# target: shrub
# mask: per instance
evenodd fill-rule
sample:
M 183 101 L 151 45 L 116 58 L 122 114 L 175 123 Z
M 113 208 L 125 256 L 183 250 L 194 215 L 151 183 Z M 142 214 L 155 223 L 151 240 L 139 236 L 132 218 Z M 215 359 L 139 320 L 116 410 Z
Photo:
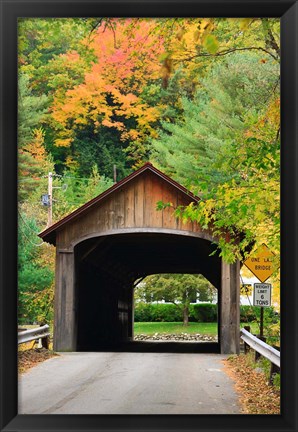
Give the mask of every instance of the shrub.
M 135 322 L 180 322 L 183 320 L 182 309 L 173 304 L 160 303 L 156 304 L 144 303 L 140 302 L 135 305 L 134 316 Z M 189 321 L 195 322 L 199 321 L 204 322 L 217 322 L 217 305 L 211 304 L 205 304 L 191 304 L 189 310 Z
M 159 303 L 161 304 L 155 304 L 151 305 L 153 306 L 151 310 L 152 317 L 152 321 L 157 322 L 157 321 L 172 322 L 178 322 L 182 320 L 182 309 L 173 304 L 165 304 Z
M 215 304 L 206 303 L 204 304 L 198 304 L 192 305 L 195 321 L 202 322 L 216 322 L 217 320 L 217 305 Z
M 151 316 L 151 310 L 150 310 L 152 305 L 148 303 L 138 303 L 135 305 L 134 314 L 134 321 L 137 322 L 148 322 L 152 321 Z
M 167 303 L 147 303 L 139 302 L 135 304 L 134 318 L 135 322 L 180 322 L 183 320 L 182 309 L 173 304 Z M 191 304 L 189 310 L 189 322 L 217 322 L 217 305 L 209 303 L 202 303 L 200 304 Z M 260 318 L 260 308 L 248 306 L 240 306 L 240 322 L 247 323 L 257 321 L 259 322 Z M 272 329 L 272 334 L 275 327 L 279 328 L 278 324 L 275 326 L 273 325 L 279 322 L 279 316 L 272 307 L 264 309 L 264 320 L 267 329 Z
M 157 304 L 144 303 L 140 302 L 135 305 L 134 316 L 134 321 L 137 322 L 182 322 L 182 310 L 178 307 L 173 304 L 165 304 L 161 303 Z
M 260 307 L 245 305 L 241 305 L 240 308 L 240 321 L 244 323 L 256 321 L 260 321 Z M 277 323 L 279 320 L 279 316 L 275 311 L 273 307 L 267 307 L 265 308 L 264 309 L 264 320 L 266 321 L 270 321 L 270 323 Z

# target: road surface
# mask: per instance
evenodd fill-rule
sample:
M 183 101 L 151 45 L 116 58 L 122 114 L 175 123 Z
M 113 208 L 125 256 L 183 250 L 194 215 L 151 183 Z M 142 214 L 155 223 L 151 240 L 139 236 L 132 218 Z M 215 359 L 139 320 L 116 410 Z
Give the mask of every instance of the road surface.
M 240 414 L 240 409 L 232 380 L 224 373 L 222 360 L 228 356 L 213 354 L 149 353 L 111 352 L 99 353 L 66 353 L 50 359 L 38 365 L 19 377 L 19 414 Z

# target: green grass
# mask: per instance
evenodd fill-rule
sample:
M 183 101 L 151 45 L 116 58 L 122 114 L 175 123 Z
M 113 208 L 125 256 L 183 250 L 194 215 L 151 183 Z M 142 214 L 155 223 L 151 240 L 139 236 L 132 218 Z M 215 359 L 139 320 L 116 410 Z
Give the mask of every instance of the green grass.
M 217 323 L 200 323 L 190 322 L 188 326 L 183 326 L 183 322 L 136 322 L 134 325 L 134 334 L 143 334 L 166 333 L 197 333 L 209 335 L 217 335 Z
M 134 322 L 134 334 L 142 334 L 151 335 L 155 333 L 196 333 L 213 336 L 216 336 L 218 331 L 216 322 L 212 323 L 202 323 L 190 322 L 188 326 L 184 327 L 182 322 Z M 252 333 L 258 333 L 258 327 L 256 323 L 250 323 Z M 241 327 L 248 324 L 241 323 Z
M 258 324 L 256 322 L 252 322 L 250 323 L 240 323 L 240 328 L 244 328 L 242 327 L 250 325 L 249 326 L 252 328 L 250 329 L 251 333 L 255 334 L 259 334 L 260 329 L 259 328 Z

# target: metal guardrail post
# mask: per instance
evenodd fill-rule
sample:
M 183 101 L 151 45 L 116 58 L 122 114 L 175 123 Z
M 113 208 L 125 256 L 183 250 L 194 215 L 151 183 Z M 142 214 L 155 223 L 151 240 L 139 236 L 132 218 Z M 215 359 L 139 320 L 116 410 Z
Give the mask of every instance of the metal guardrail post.
M 259 335 L 255 335 L 258 339 L 266 343 L 266 339 L 267 341 L 266 337 Z M 255 362 L 259 361 L 258 360 L 261 356 L 261 355 L 256 349 L 255 354 Z
M 271 363 L 269 379 L 269 384 L 272 385 L 273 385 L 274 376 L 275 374 L 280 372 L 280 368 L 272 363 Z
M 49 335 L 44 337 L 41 340 L 41 344 L 43 348 L 48 349 L 49 349 Z
M 248 351 L 249 353 L 250 348 L 249 344 L 247 344 L 244 340 L 244 352 L 246 355 Z M 246 331 L 250 332 L 251 329 L 250 326 L 244 326 L 244 328 Z
M 274 375 L 278 373 L 280 373 L 280 367 L 276 366 L 275 364 L 271 363 L 270 373 L 269 378 L 269 384 L 272 385 L 273 385 Z M 272 347 L 279 351 L 281 347 L 275 346 Z

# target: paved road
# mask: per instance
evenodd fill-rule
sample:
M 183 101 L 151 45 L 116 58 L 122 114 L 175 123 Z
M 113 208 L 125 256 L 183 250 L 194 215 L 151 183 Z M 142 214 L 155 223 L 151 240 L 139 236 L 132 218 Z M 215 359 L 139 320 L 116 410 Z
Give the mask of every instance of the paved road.
M 49 359 L 30 370 L 19 378 L 19 414 L 238 414 L 240 411 L 232 380 L 225 374 L 221 360 L 227 356 L 215 354 L 148 353 L 110 352 L 106 353 L 68 353 Z

